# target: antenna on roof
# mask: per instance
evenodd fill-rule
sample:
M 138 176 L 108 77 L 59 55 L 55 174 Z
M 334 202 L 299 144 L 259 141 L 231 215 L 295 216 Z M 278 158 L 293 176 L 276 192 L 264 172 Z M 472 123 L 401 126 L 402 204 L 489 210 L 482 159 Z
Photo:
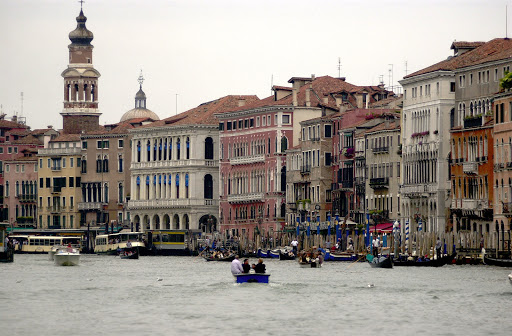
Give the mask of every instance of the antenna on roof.
M 389 72 L 389 79 L 390 83 L 389 88 L 390 86 L 389 90 L 392 91 L 393 91 L 393 64 L 389 64 L 390 67 Z
M 504 38 L 508 38 L 508 3 L 506 6 L 506 12 L 505 10 L 506 18 L 506 37 Z
M 20 97 L 21 104 L 21 108 L 20 117 L 24 116 L 23 115 L 23 108 L 24 94 L 25 93 L 21 92 Z
M 338 78 L 341 78 L 341 59 L 339 56 L 338 61 L 338 67 L 337 65 L 338 71 Z
M 407 61 L 405 61 L 405 76 L 407 76 L 408 70 L 407 65 Z

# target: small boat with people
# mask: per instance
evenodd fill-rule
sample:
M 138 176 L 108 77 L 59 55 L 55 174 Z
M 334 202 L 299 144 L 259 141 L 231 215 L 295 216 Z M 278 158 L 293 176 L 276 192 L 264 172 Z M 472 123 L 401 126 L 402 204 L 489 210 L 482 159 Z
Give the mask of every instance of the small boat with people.
M 318 251 L 316 252 L 308 251 L 310 252 L 302 251 L 298 256 L 298 260 L 300 268 L 321 268 L 324 260 L 324 256 L 323 256 L 322 252 Z
M 68 245 L 67 247 L 58 248 L 54 255 L 54 261 L 55 265 L 60 266 L 77 266 L 79 263 L 80 258 L 80 254 L 79 250 Z
M 269 273 L 242 273 L 238 274 L 234 274 L 235 279 L 236 283 L 269 283 L 269 279 L 270 275 Z
M 296 259 L 296 255 L 291 250 L 289 251 L 281 251 L 279 255 L 279 260 L 294 260 Z
M 121 249 L 119 255 L 121 259 L 139 259 L 139 253 L 138 249 L 134 248 L 123 248 L 125 249 Z
M 452 263 L 456 255 L 456 251 L 453 254 L 444 256 L 436 259 L 426 257 L 422 257 L 414 258 L 412 257 L 400 258 L 393 260 L 393 266 L 404 266 L 427 267 L 440 267 Z
M 207 261 L 219 261 L 230 262 L 234 260 L 236 256 L 235 252 L 229 251 L 213 251 L 213 253 L 205 255 L 202 257 Z
M 388 256 L 375 257 L 371 254 L 369 254 L 365 257 L 372 268 L 393 268 L 393 263 L 392 259 Z

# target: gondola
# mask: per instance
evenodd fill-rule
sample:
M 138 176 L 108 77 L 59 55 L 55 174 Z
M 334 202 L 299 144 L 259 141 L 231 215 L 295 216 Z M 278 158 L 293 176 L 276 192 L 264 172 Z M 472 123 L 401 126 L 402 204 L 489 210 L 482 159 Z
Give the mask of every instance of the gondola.
M 269 258 L 280 259 L 281 250 L 280 249 L 277 249 L 273 250 L 269 250 L 268 252 L 268 256 Z
M 322 267 L 320 263 L 314 262 L 299 262 L 300 267 L 303 268 L 320 268 Z
M 356 254 L 352 253 L 335 253 L 328 251 L 326 251 L 325 261 L 354 261 L 358 260 L 358 256 Z
M 512 259 L 505 259 L 486 257 L 488 256 L 484 255 L 484 262 L 486 265 L 490 265 L 504 267 L 512 267 Z
M 214 258 L 214 257 L 210 255 L 211 256 L 204 256 L 203 258 L 207 261 L 219 261 L 230 262 L 234 260 L 235 258 L 235 254 L 231 254 L 226 257 L 220 258 Z
M 287 253 L 280 252 L 279 255 L 279 260 L 294 260 L 296 259 L 296 255 L 291 252 L 285 252 Z
M 139 255 L 138 251 L 131 251 L 131 253 L 127 251 L 127 252 L 123 254 L 123 253 L 120 254 L 120 258 L 123 259 L 139 259 Z
M 372 255 L 368 253 L 367 258 L 367 259 L 371 267 L 376 268 L 393 268 L 393 262 L 391 258 L 382 256 L 383 257 L 376 258 Z
M 393 260 L 393 261 L 394 266 L 404 266 L 427 267 L 440 267 L 450 263 L 455 259 L 456 253 L 451 254 L 453 255 L 448 255 L 440 258 L 438 259 L 432 259 L 427 261 L 407 260 Z
M 261 249 L 259 249 L 258 252 L 258 257 L 263 258 L 270 258 L 270 250 L 266 250 L 264 251 Z

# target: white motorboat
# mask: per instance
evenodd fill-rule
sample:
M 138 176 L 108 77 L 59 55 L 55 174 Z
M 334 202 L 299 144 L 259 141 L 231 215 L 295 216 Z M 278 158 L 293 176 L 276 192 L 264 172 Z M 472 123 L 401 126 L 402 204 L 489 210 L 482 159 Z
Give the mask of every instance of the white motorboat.
M 48 253 L 48 258 L 51 262 L 52 261 L 54 260 L 54 256 L 57 251 L 62 248 L 66 248 L 65 246 L 59 245 L 53 245 Z
M 55 265 L 60 266 L 75 266 L 79 264 L 80 254 L 79 250 L 76 249 L 71 247 L 66 247 L 58 249 L 54 255 L 54 259 Z
M 512 286 L 512 273 L 508 275 L 508 278 Z

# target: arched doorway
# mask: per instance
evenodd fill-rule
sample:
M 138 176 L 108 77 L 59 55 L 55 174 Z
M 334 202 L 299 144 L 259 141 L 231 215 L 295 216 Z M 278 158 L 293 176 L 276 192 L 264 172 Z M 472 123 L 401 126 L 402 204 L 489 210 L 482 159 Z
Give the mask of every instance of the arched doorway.
M 176 213 L 173 218 L 173 222 L 172 229 L 178 230 L 180 227 L 180 222 L 179 217 Z
M 163 218 L 163 227 L 164 229 L 168 229 L 172 228 L 170 226 L 170 218 L 168 214 L 165 214 Z
M 183 229 L 188 230 L 190 229 L 190 222 L 188 214 L 185 214 L 183 217 L 183 226 L 182 224 Z
M 213 199 L 213 179 L 211 175 L 210 174 L 206 174 L 204 178 L 204 198 L 207 199 Z
M 160 228 L 160 217 L 158 215 L 154 215 L 153 218 L 153 225 L 154 229 L 159 230 Z
M 213 215 L 205 215 L 200 218 L 199 223 L 199 229 L 204 233 L 213 233 L 217 231 L 217 220 L 215 216 Z
M 143 221 L 143 223 L 145 230 L 150 230 L 150 223 L 149 216 L 147 215 L 145 215 Z
M 211 137 L 207 137 L 205 140 L 205 159 L 208 160 L 213 160 L 214 156 L 214 153 L 213 140 Z

